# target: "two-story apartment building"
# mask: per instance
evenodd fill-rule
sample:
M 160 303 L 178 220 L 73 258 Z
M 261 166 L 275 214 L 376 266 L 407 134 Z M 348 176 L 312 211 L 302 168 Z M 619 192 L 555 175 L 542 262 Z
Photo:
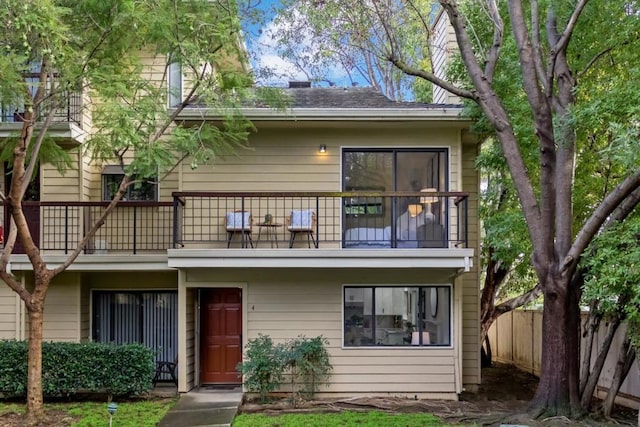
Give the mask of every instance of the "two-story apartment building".
M 44 340 L 65 341 L 141 342 L 157 350 L 159 360 L 177 360 L 180 393 L 205 384 L 241 383 L 236 368 L 248 340 L 265 333 L 275 340 L 322 335 L 328 339 L 333 371 L 326 393 L 350 395 L 381 394 L 454 398 L 465 388 L 480 383 L 478 309 L 479 305 L 477 175 L 474 166 L 477 146 L 458 105 L 394 103 L 369 88 L 321 88 L 301 87 L 284 90 L 292 99 L 292 108 L 285 112 L 264 107 L 244 109 L 258 130 L 249 139 L 250 149 L 194 169 L 186 161 L 159 184 L 134 188 L 103 226 L 86 252 L 50 286 L 45 309 Z M 51 165 L 42 165 L 32 199 L 30 224 L 46 260 L 52 265 L 60 262 L 100 211 L 121 171 L 113 165 L 91 166 L 79 151 L 76 168 L 62 176 Z M 27 335 L 26 311 L 19 299 L 7 286 L 0 287 L 0 339 L 24 339 Z M 58 123 L 60 144 L 80 144 L 82 120 Z M 33 280 L 31 265 L 23 254 L 15 253 L 9 267 L 29 287 Z M 193 105 L 179 115 L 185 126 L 202 118 L 218 121 L 214 113 Z M 0 123 L 0 132 L 10 132 L 16 124 Z

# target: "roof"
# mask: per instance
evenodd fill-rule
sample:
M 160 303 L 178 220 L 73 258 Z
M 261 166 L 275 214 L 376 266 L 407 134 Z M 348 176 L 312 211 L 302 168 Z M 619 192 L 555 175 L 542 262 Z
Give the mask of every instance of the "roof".
M 452 105 L 432 104 L 412 102 L 402 102 L 392 101 L 373 87 L 311 87 L 307 88 L 290 88 L 282 89 L 283 93 L 292 100 L 291 108 L 352 108 L 356 109 L 375 108 L 441 108 L 445 107 L 454 108 L 463 106 L 457 105 Z
M 286 108 L 270 105 L 264 98 L 252 99 L 242 109 L 244 115 L 251 120 L 284 121 L 315 121 L 319 120 L 346 121 L 350 120 L 363 121 L 399 121 L 454 121 L 461 124 L 469 120 L 462 116 L 463 106 L 455 104 L 436 104 L 392 101 L 373 87 L 308 87 L 274 88 L 281 91 L 290 101 Z M 211 110 L 196 101 L 188 105 L 178 116 L 182 119 L 186 119 L 219 118 L 219 111 Z

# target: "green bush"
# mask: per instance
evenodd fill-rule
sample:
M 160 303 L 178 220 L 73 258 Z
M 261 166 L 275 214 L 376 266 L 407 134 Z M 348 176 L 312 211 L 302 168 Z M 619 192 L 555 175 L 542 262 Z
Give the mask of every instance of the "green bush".
M 285 362 L 290 368 L 292 372 L 292 391 L 295 393 L 297 389 L 305 398 L 311 398 L 318 391 L 321 384 L 326 382 L 329 378 L 332 367 L 329 354 L 325 346 L 328 345 L 328 340 L 321 336 L 310 338 L 301 336 L 286 343 L 288 350 L 285 354 L 289 357 Z
M 118 345 L 97 343 L 49 343 L 43 343 L 43 391 L 46 396 L 69 396 L 81 392 L 107 393 L 113 395 L 126 395 L 139 394 L 153 389 L 152 379 L 155 372 L 154 351 L 139 344 Z M 26 396 L 28 343 L 23 341 L 0 341 L 0 391 L 6 396 Z
M 245 385 L 249 391 L 258 392 L 263 402 L 265 401 L 268 394 L 276 389 L 282 384 L 283 378 L 283 372 L 285 367 L 282 360 L 281 346 L 274 346 L 273 342 L 269 336 L 259 334 L 257 338 L 249 340 L 245 347 L 245 361 L 238 364 L 237 369 L 243 376 Z
M 328 340 L 322 337 L 308 338 L 301 336 L 297 338 L 275 345 L 269 336 L 259 334 L 257 338 L 249 341 L 245 347 L 245 361 L 239 364 L 237 370 L 243 374 L 244 383 L 248 390 L 259 393 L 262 401 L 266 400 L 267 395 L 280 387 L 284 380 L 284 374 L 288 369 L 290 376 L 293 397 L 291 401 L 295 404 L 295 397 L 296 393 L 302 393 L 304 397 L 312 397 L 322 383 L 328 380 L 332 367 L 326 347 Z

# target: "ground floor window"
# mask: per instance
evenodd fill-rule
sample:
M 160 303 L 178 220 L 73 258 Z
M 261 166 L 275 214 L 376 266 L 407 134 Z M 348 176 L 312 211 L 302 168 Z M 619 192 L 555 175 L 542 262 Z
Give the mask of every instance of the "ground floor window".
M 344 286 L 343 312 L 344 316 L 344 347 L 375 346 L 450 346 L 452 329 L 451 286 L 386 287 L 376 286 Z
M 93 291 L 93 297 L 92 336 L 94 341 L 109 343 L 140 343 L 157 351 L 157 360 L 174 361 L 177 355 L 177 292 L 163 291 L 136 292 L 132 291 Z

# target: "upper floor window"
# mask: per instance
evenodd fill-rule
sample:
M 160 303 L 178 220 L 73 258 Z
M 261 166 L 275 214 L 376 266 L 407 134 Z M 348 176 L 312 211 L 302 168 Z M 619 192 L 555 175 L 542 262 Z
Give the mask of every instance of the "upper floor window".
M 381 346 L 413 347 L 432 346 L 450 346 L 452 329 L 451 286 L 371 287 L 344 287 L 344 347 Z
M 178 105 L 183 102 L 183 89 L 182 68 L 180 62 L 173 62 L 168 65 L 167 76 L 168 100 L 168 105 L 170 108 Z
M 447 199 L 429 195 L 438 192 L 448 191 L 448 148 L 418 148 L 396 149 L 374 148 L 368 149 L 354 148 L 343 150 L 343 191 L 356 191 L 407 192 L 416 194 L 403 196 L 386 197 L 366 196 L 345 198 L 343 210 L 344 247 L 357 247 L 374 245 L 411 248 L 426 247 L 445 247 L 447 243 Z
M 148 178 L 132 184 L 128 187 L 126 192 L 123 196 L 122 200 L 129 201 L 157 201 L 157 183 L 155 178 Z M 120 166 L 111 165 L 105 167 L 102 173 L 102 198 L 107 201 L 112 200 L 117 192 L 121 182 L 124 177 L 124 172 Z

